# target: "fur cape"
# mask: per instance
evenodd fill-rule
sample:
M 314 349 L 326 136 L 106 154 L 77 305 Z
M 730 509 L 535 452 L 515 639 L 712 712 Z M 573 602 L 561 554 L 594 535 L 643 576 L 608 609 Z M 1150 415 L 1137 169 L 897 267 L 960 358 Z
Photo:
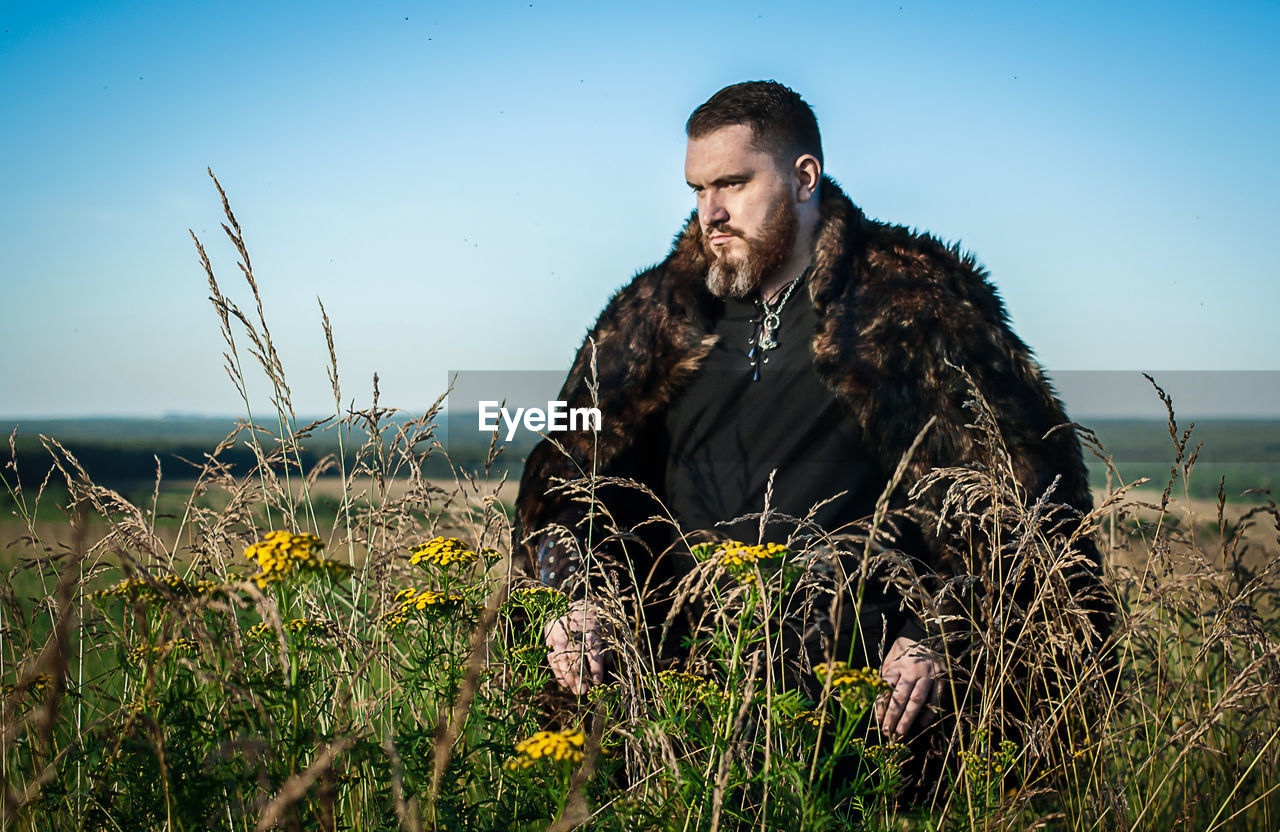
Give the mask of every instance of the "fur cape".
M 821 380 L 838 398 L 883 470 L 892 473 L 930 418 L 934 421 L 908 463 L 901 492 L 934 468 L 963 466 L 983 457 L 979 434 L 970 425 L 976 414 L 965 405 L 973 397 L 964 370 L 992 408 L 1018 481 L 1035 500 L 1059 477 L 1050 500 L 1088 513 L 1092 504 L 1078 439 L 1068 423 L 1062 406 L 1026 345 L 1011 331 L 1005 309 L 984 269 L 969 255 L 926 234 L 868 219 L 830 178 L 823 177 L 820 189 L 820 216 L 807 290 L 819 321 L 811 342 L 812 361 Z M 533 561 L 551 547 L 535 545 L 540 531 L 571 516 L 569 500 L 553 490 L 558 482 L 582 478 L 584 471 L 644 481 L 661 498 L 665 452 L 654 430 L 717 340 L 707 329 L 717 303 L 704 286 L 708 266 L 696 213 L 686 223 L 666 260 L 641 272 L 614 294 L 579 350 L 559 395 L 573 407 L 590 407 L 593 361 L 602 423 L 598 436 L 586 431 L 555 434 L 564 451 L 544 439 L 528 456 L 518 493 L 513 551 L 518 569 L 537 565 L 544 580 L 556 586 L 565 579 Z M 908 553 L 936 570 L 944 567 L 946 541 L 927 534 L 928 552 Z

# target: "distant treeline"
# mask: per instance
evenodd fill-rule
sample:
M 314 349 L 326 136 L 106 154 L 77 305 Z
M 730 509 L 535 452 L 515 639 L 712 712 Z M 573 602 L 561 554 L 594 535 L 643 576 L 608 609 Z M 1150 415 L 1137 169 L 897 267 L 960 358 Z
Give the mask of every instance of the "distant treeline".
M 55 460 L 39 436 L 54 438 L 77 461 L 95 483 L 119 490 L 131 490 L 155 481 L 158 463 L 164 479 L 193 479 L 216 447 L 236 429 L 238 420 L 202 417 L 170 417 L 162 419 L 105 418 L 0 422 L 6 436 L 15 436 L 16 461 L 6 440 L 0 450 L 0 460 L 6 479 L 12 479 L 15 461 L 18 480 L 24 488 L 36 487 L 48 474 Z M 419 441 L 413 451 L 426 457 L 422 471 L 428 476 L 451 477 L 450 465 L 482 472 L 489 449 L 488 439 L 478 434 L 447 442 L 441 430 L 437 436 L 440 447 Z M 291 457 L 308 473 L 325 458 L 333 476 L 338 474 L 339 433 L 334 429 L 321 429 L 299 440 L 300 451 Z M 250 473 L 258 462 L 249 430 L 242 430 L 232 445 L 217 454 L 217 460 L 238 477 Z M 344 427 L 345 467 L 350 474 L 358 464 L 356 453 L 369 437 L 361 430 L 346 431 Z M 519 469 L 529 448 L 528 442 L 508 444 L 499 457 L 502 467 Z M 389 444 L 407 418 L 399 418 L 385 423 L 384 441 Z M 258 436 L 268 454 L 277 445 L 263 434 Z M 273 430 L 279 427 L 275 420 L 265 418 L 254 422 Z M 54 485 L 62 479 L 55 474 Z
M 1185 442 L 1179 469 L 1189 460 L 1195 459 L 1190 474 L 1184 483 L 1180 473 L 1174 481 L 1174 495 L 1180 497 L 1185 493 L 1196 499 L 1215 500 L 1220 486 L 1228 499 L 1263 503 L 1267 498 L 1265 491 L 1276 493 L 1280 485 L 1280 420 L 1213 419 L 1194 423 L 1187 421 L 1179 423 L 1177 439 L 1181 442 L 1187 429 L 1192 429 Z M 1151 481 L 1148 487 L 1161 490 L 1170 482 L 1178 448 L 1167 422 L 1156 420 L 1108 419 L 1083 422 L 1093 430 L 1124 481 L 1129 482 L 1144 477 Z M 1089 466 L 1092 486 L 1100 488 L 1107 484 L 1107 465 L 1086 447 L 1085 459 Z
M 42 434 L 56 439 L 76 458 L 96 483 L 118 489 L 130 489 L 155 481 L 157 457 L 165 479 L 192 479 L 206 456 L 237 427 L 237 420 L 201 417 L 170 417 L 162 419 L 122 419 L 30 420 L 0 424 L 7 437 L 16 427 L 17 475 L 24 487 L 36 486 L 47 476 L 53 460 L 38 438 Z M 1276 488 L 1280 483 L 1280 420 L 1216 420 L 1196 424 L 1186 448 L 1187 457 L 1201 445 L 1190 482 L 1194 497 L 1213 497 L 1220 477 L 1225 477 L 1229 495 L 1251 488 Z M 1148 475 L 1156 487 L 1163 487 L 1175 458 L 1175 444 L 1165 421 L 1107 419 L 1086 423 L 1096 434 L 1126 480 Z M 414 452 L 427 454 L 424 472 L 431 476 L 450 476 L 449 463 L 471 470 L 482 470 L 488 450 L 488 437 L 478 432 L 462 431 L 450 442 L 443 424 L 437 435 L 442 447 L 427 452 L 431 443 L 418 443 Z M 320 429 L 301 441 L 300 463 L 307 472 L 326 457 L 338 453 L 337 431 Z M 248 474 L 257 462 L 246 431 L 242 431 L 235 444 L 217 456 L 236 475 Z M 507 445 L 499 460 L 515 478 L 532 444 L 527 440 Z M 348 473 L 353 468 L 353 454 L 367 439 L 366 433 L 355 431 L 344 436 Z M 1105 482 L 1105 466 L 1088 450 L 1084 452 L 1096 486 Z M 0 450 L 5 479 L 12 479 L 11 456 L 7 441 Z M 400 417 L 383 436 L 388 442 L 406 419 Z M 259 424 L 276 427 L 275 419 L 262 419 Z

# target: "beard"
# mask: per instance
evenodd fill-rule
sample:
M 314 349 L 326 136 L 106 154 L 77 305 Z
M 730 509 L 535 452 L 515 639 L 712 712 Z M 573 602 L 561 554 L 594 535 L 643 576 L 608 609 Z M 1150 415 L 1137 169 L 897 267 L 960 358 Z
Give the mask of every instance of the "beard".
M 722 225 L 704 229 L 703 248 L 711 264 L 706 279 L 707 289 L 717 297 L 742 298 L 759 286 L 764 278 L 782 266 L 793 249 L 798 231 L 798 222 L 794 206 L 787 191 L 782 189 L 766 213 L 766 220 L 757 237 L 748 238 L 730 227 Z M 745 242 L 746 252 L 742 257 L 731 259 L 727 252 L 714 250 L 709 241 L 709 234 L 713 231 L 732 234 L 741 238 Z

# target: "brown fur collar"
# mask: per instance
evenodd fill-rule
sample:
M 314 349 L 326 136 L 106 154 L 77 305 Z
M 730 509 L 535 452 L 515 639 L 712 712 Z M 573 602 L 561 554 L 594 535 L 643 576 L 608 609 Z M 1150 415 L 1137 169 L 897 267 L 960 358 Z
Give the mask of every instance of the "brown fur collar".
M 807 288 L 819 320 L 811 345 L 815 370 L 842 403 L 887 472 L 891 472 L 927 420 L 936 419 L 908 469 L 908 484 L 933 468 L 966 464 L 977 457 L 967 383 L 956 368 L 965 368 L 997 414 L 1019 481 L 1037 495 L 1061 474 L 1056 498 L 1083 509 L 1090 504 L 1078 442 L 1070 429 L 1044 434 L 1067 418 L 1027 347 L 1008 327 L 1006 311 L 982 268 L 970 257 L 930 236 L 867 219 L 831 179 L 824 177 L 821 188 L 821 216 Z M 585 432 L 558 434 L 572 460 L 544 440 L 528 457 L 517 502 L 517 552 L 527 553 L 521 539 L 557 519 L 565 504 L 547 493 L 558 479 L 572 479 L 592 471 L 644 479 L 641 470 L 661 449 L 636 447 L 692 376 L 717 340 L 707 328 L 718 303 L 705 288 L 706 261 L 696 214 L 689 218 L 665 261 L 642 272 L 614 294 L 579 351 L 560 395 L 574 407 L 590 405 L 593 362 L 603 429 L 598 437 Z

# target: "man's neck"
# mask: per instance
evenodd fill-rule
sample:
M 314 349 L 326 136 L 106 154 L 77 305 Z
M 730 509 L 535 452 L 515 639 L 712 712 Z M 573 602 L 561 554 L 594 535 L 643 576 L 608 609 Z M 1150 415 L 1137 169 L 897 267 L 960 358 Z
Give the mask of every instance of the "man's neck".
M 798 234 L 796 244 L 788 258 L 777 270 L 762 281 L 759 288 L 760 294 L 765 303 L 771 304 L 777 301 L 785 287 L 798 278 L 808 269 L 813 257 L 813 244 L 814 230 L 811 226 L 806 233 Z

